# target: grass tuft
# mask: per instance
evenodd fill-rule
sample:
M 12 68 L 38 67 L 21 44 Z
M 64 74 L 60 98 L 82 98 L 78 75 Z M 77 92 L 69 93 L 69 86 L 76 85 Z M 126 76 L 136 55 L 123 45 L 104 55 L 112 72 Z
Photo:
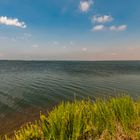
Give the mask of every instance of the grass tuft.
M 5 140 L 128 140 L 140 140 L 140 101 L 133 101 L 132 97 L 126 96 L 122 96 L 124 97 L 120 97 L 105 99 L 99 99 L 95 101 L 89 100 L 78 101 L 62 103 L 58 106 L 53 109 L 48 115 L 48 117 L 40 113 L 40 120 L 33 124 L 29 123 L 23 128 L 16 132 L 12 138 L 8 138 L 8 136 L 5 136 Z

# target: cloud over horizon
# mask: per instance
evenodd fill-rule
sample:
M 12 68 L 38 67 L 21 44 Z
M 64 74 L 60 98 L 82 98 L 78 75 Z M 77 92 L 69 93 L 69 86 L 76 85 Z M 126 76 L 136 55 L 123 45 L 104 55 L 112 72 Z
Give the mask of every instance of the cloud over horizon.
M 28 26 L 24 23 L 26 22 L 21 21 L 20 23 L 19 19 L 15 18 L 10 18 L 5 16 L 1 16 L 0 19 L 0 24 L 11 26 L 14 26 L 22 28 L 26 28 Z

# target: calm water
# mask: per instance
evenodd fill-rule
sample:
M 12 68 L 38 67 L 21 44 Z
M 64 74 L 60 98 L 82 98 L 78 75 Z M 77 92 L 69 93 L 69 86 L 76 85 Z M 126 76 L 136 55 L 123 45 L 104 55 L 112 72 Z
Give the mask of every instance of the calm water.
M 63 100 L 72 100 L 75 96 L 79 99 L 90 96 L 88 97 L 94 98 L 100 96 L 113 96 L 124 92 L 134 97 L 140 96 L 140 61 L 114 62 L 76 62 L 40 61 L 0 61 L 0 117 L 2 117 L 6 114 L 11 111 L 22 111 L 25 107 L 32 106 L 34 107 L 39 106 L 46 106 L 52 105 L 58 103 Z

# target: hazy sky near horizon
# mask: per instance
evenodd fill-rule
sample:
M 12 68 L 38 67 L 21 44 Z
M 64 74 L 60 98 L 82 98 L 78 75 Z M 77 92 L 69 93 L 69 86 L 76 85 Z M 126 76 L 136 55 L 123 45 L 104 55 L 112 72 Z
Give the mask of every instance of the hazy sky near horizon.
M 139 19 L 140 11 L 140 0 L 72 0 L 58 0 L 60 1 L 52 0 L 0 0 L 0 59 L 10 59 L 45 60 L 140 60 L 140 17 Z

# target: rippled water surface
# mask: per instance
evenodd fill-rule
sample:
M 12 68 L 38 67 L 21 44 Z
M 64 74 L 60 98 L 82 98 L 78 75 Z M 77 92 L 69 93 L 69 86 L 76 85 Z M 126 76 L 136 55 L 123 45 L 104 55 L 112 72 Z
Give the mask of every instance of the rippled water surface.
M 47 106 L 59 103 L 63 100 L 71 100 L 75 98 L 80 99 L 84 97 L 89 97 L 94 98 L 100 96 L 100 97 L 109 95 L 112 96 L 116 95 L 119 93 L 125 93 L 129 94 L 134 97 L 140 96 L 140 61 L 128 61 L 122 62 L 124 61 L 119 62 L 115 61 L 101 62 L 74 62 L 60 61 L 62 62 L 56 61 L 0 61 L 0 116 L 3 116 L 10 111 L 21 111 L 26 107 L 31 106 L 35 107 L 36 106 Z

